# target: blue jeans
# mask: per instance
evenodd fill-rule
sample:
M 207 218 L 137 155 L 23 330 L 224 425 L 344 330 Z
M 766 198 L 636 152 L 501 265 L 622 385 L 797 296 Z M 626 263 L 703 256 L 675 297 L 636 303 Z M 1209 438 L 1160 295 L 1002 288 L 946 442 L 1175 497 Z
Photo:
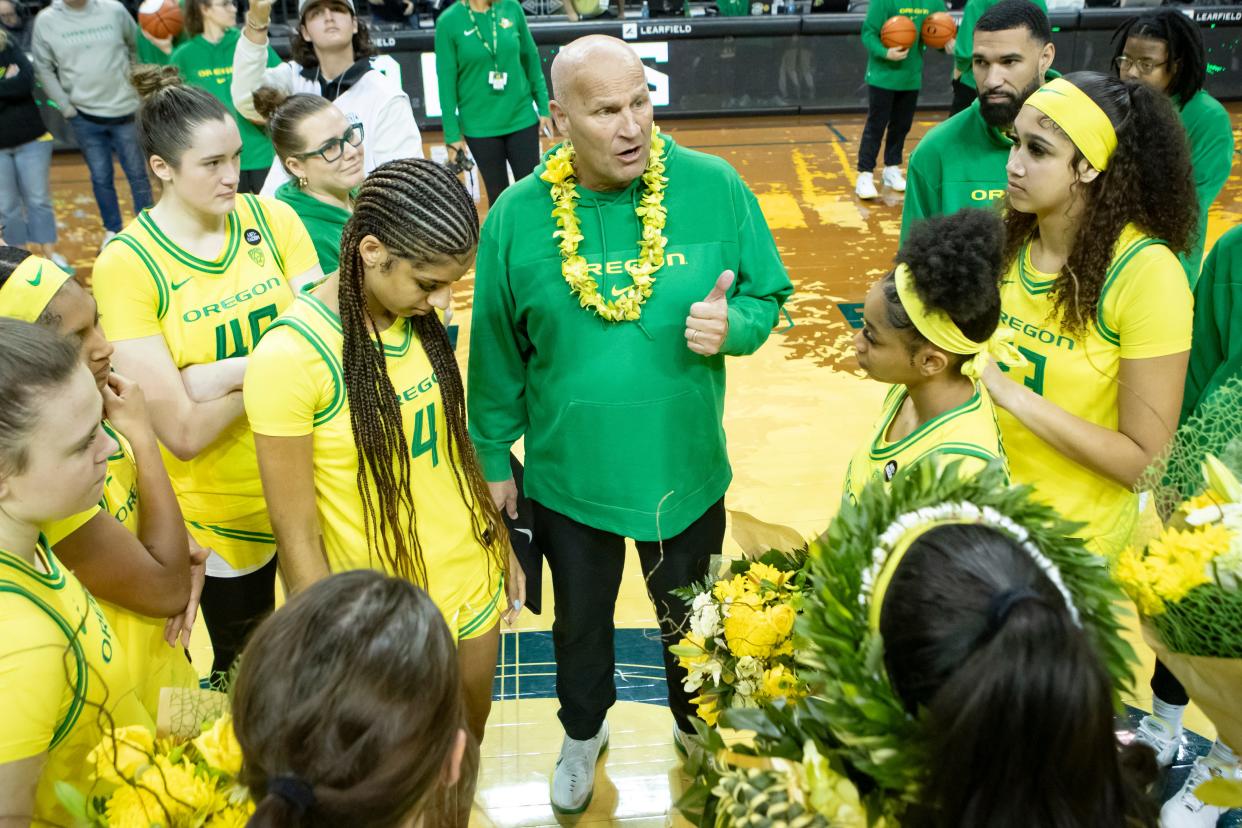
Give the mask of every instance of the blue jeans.
M 14 147 L 0 149 L 0 219 L 4 226 L 3 237 L 8 245 L 23 246 L 28 243 L 49 244 L 57 241 L 57 228 L 49 191 L 49 174 L 53 142 L 36 140 Z
M 136 213 L 152 204 L 151 188 L 146 171 L 146 162 L 138 143 L 136 125 L 133 121 L 114 125 L 98 124 L 79 116 L 69 120 L 78 144 L 86 160 L 96 201 L 106 230 L 116 232 L 122 230 L 122 220 L 114 180 L 113 153 L 117 155 L 130 187 Z

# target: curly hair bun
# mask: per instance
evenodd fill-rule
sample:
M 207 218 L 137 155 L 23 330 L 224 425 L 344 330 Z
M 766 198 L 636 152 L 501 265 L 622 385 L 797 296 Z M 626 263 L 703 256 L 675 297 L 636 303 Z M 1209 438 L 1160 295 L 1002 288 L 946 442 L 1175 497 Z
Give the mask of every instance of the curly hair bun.
M 992 211 L 965 207 L 952 215 L 931 217 L 914 225 L 897 256 L 913 272 L 915 289 L 924 303 L 945 313 L 974 341 L 984 341 L 990 336 L 999 320 L 999 284 L 1004 268 L 1004 232 L 1002 218 Z
M 144 101 L 150 99 L 164 89 L 176 88 L 183 86 L 182 80 L 179 69 L 175 66 L 163 66 L 147 64 L 140 64 L 133 67 L 130 74 L 130 82 L 139 95 Z
M 272 87 L 264 86 L 255 90 L 253 94 L 253 104 L 256 111 L 265 121 L 269 121 L 278 108 L 289 98 L 289 94 L 283 90 Z

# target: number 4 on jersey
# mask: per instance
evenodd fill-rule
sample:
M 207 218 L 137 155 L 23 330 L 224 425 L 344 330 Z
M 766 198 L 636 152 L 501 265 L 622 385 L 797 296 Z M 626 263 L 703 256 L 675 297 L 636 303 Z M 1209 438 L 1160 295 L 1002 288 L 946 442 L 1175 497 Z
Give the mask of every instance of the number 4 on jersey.
M 437 432 L 435 402 L 427 405 L 425 409 L 420 409 L 415 412 L 415 418 L 413 434 L 411 442 L 411 458 L 417 458 L 426 453 L 431 453 L 433 467 L 438 466 L 438 436 Z

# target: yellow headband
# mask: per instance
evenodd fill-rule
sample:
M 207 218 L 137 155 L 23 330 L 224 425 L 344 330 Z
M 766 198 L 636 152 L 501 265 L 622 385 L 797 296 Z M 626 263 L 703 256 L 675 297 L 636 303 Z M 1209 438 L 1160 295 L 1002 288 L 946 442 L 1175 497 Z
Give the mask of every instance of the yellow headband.
M 865 570 L 862 576 L 864 601 L 869 591 L 868 620 L 870 631 L 879 634 L 884 598 L 897 569 L 915 541 L 934 528 L 952 525 L 983 525 L 1001 531 L 1013 538 L 1048 578 L 1061 595 L 1075 625 L 1081 628 L 1082 624 L 1073 596 L 1065 584 L 1057 566 L 1033 544 L 1027 531 L 1011 519 L 992 508 L 965 501 L 942 503 L 899 516 L 879 538 L 873 552 L 878 570 L 872 578 L 873 569 Z
M 1086 93 L 1064 78 L 1057 78 L 1041 87 L 1027 99 L 1026 104 L 1039 111 L 1054 121 L 1066 134 L 1091 165 L 1096 169 L 1102 171 L 1106 169 L 1110 159 L 1117 146 L 1117 136 L 1114 127 L 1106 114 Z
M 935 346 L 949 353 L 972 357 L 963 363 L 960 372 L 973 379 L 979 379 L 990 360 L 994 358 L 999 362 L 1010 367 L 1020 367 L 1026 365 L 1026 360 L 1013 344 L 1014 334 L 1010 328 L 999 325 L 987 342 L 978 343 L 966 336 L 945 312 L 927 308 L 918 295 L 913 283 L 913 273 L 907 265 L 899 264 L 896 269 L 895 280 L 898 296 L 906 313 L 919 333 Z
M 36 322 L 47 306 L 60 289 L 71 277 L 51 261 L 32 255 L 23 261 L 0 287 L 0 316 L 14 318 L 28 322 Z

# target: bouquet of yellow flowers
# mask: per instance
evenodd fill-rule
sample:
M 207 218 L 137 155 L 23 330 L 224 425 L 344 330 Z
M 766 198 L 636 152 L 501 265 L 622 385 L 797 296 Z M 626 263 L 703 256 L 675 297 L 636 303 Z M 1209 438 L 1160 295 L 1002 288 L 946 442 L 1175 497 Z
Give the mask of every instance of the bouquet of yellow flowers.
M 699 717 L 714 727 L 721 711 L 730 708 L 755 708 L 782 698 L 792 702 L 805 694 L 805 685 L 797 678 L 792 637 L 802 585 L 800 571 L 806 551 L 791 553 L 772 551 L 758 560 L 737 560 L 731 564 L 729 577 L 676 592 L 691 607 L 688 633 L 671 650 L 687 673 L 684 685 L 688 692 L 699 692 L 694 699 Z
M 244 828 L 255 809 L 247 789 L 236 781 L 242 765 L 242 752 L 233 731 L 231 716 L 227 713 L 203 725 L 202 732 L 192 739 L 158 738 L 147 728 L 139 725 L 115 729 L 88 755 L 87 762 L 92 768 L 93 787 L 85 794 L 61 782 L 57 791 L 62 803 L 81 825 L 124 828 Z

